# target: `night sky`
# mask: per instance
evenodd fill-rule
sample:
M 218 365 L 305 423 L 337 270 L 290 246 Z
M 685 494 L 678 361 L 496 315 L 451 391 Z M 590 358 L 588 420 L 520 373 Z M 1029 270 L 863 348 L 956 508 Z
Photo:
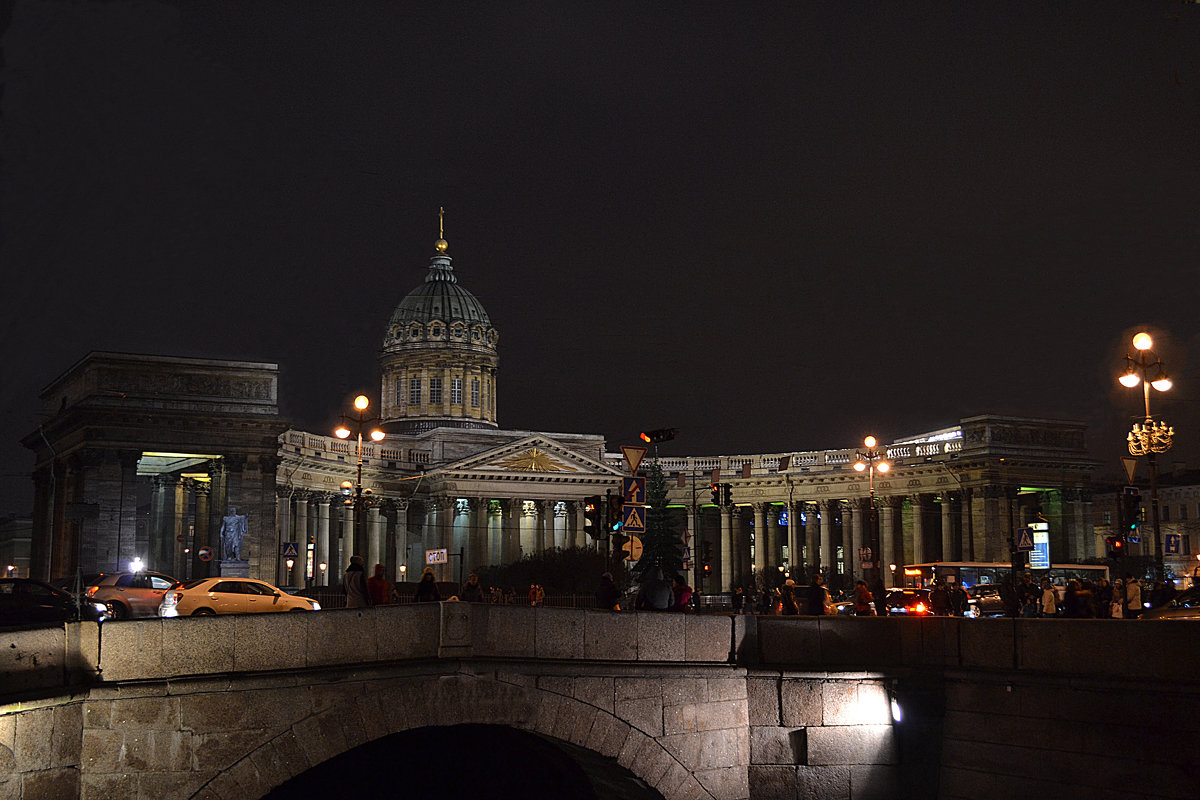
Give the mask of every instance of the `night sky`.
M 18 441 L 39 424 L 37 392 L 91 349 L 279 362 L 282 412 L 304 429 L 325 433 L 356 391 L 378 392 L 374 362 L 391 309 L 424 278 L 442 206 L 456 275 L 483 303 L 500 333 L 499 416 L 503 428 L 604 434 L 613 450 L 650 426 L 680 429 L 663 455 L 710 455 L 852 447 L 869 431 L 888 441 L 985 412 L 1086 420 L 1093 454 L 1114 474 L 1140 394 L 1114 382 L 1132 333 L 1144 326 L 1156 335 L 1176 388 L 1152 402 L 1179 429 L 1175 458 L 1198 462 L 1200 329 L 1197 312 L 1200 216 L 1200 5 L 1182 2 L 1090 3 L 612 3 L 178 2 L 0 2 L 3 56 L 0 291 L 0 513 L 29 512 L 32 456 Z

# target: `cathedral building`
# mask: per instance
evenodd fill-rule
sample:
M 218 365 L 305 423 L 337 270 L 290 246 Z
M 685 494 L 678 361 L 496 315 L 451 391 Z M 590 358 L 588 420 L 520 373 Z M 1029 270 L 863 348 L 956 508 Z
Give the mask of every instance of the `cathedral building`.
M 177 577 L 243 573 L 286 586 L 336 584 L 353 553 L 386 567 L 390 579 L 401 580 L 432 564 L 442 580 L 457 580 L 482 565 L 504 563 L 554 547 L 608 546 L 584 536 L 584 498 L 620 492 L 627 465 L 601 435 L 503 429 L 498 410 L 499 333 L 481 303 L 458 281 L 445 239 L 438 239 L 423 281 L 400 301 L 383 331 L 378 364 L 380 391 L 366 411 L 386 434 L 382 442 L 294 429 L 278 412 L 278 369 L 276 364 L 97 352 L 89 354 L 41 391 L 45 423 L 22 440 L 36 454 L 31 574 L 45 578 L 126 568 L 135 559 Z M 886 583 L 900 582 L 889 566 L 936 561 L 1007 561 L 1012 531 L 1034 519 L 1046 522 L 1051 559 L 1072 563 L 1104 554 L 1092 522 L 1090 478 L 1096 466 L 1086 455 L 1082 422 L 981 415 L 893 442 L 882 449 L 895 468 L 884 477 L 854 471 L 855 449 L 673 458 L 659 462 L 670 478 L 669 499 L 687 547 L 689 582 L 708 593 L 728 591 L 774 570 L 806 576 L 819 570 L 840 583 L 861 576 L 869 555 L 881 557 Z M 237 554 L 221 544 L 232 518 L 245 528 Z M 729 504 L 711 496 L 713 484 L 728 484 Z M 878 553 L 868 553 L 873 519 L 878 525 Z

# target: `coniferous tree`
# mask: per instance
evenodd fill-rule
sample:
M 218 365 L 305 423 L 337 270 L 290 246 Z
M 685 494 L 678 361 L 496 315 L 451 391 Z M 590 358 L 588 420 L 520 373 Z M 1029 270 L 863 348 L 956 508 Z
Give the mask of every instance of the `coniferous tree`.
M 661 569 L 663 577 L 668 580 L 683 573 L 682 542 L 667 505 L 667 486 L 665 477 L 656 458 L 646 469 L 647 489 L 646 530 L 642 537 L 643 553 L 633 570 L 635 579 L 640 583 L 650 579 L 656 567 Z

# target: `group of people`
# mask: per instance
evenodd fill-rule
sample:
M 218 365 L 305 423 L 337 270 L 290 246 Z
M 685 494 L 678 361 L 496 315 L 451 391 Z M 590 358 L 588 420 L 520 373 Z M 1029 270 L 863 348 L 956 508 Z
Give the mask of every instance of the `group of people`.
M 392 584 L 386 577 L 384 564 L 376 564 L 371 578 L 366 576 L 364 562 L 361 556 L 353 555 L 345 573 L 343 585 L 347 608 L 362 608 L 406 602 L 410 599 L 403 596 L 401 586 Z M 468 602 L 488 602 L 492 597 L 485 593 L 476 574 L 471 574 L 466 582 L 460 586 L 458 594 L 443 598 L 439 589 L 433 569 L 426 566 L 421 575 L 410 600 L 417 602 L 436 602 L 444 599 Z
M 733 595 L 733 608 L 735 613 L 750 614 L 755 613 L 768 614 L 822 616 L 836 614 L 835 598 L 827 586 L 823 575 L 817 573 L 809 586 L 800 586 L 791 578 L 786 579 L 783 585 L 773 590 L 764 589 L 760 592 L 746 592 L 743 586 L 736 586 Z M 853 614 L 860 616 L 869 616 L 886 614 L 882 601 L 884 590 L 879 585 L 873 593 L 864 580 L 858 580 L 852 593 L 840 599 L 853 599 Z
M 1016 616 L 1027 618 L 1043 617 L 1132 619 L 1141 615 L 1148 599 L 1151 608 L 1170 603 L 1176 593 L 1172 582 L 1157 581 L 1146 598 L 1140 583 L 1131 573 L 1110 583 L 1105 577 L 1094 582 L 1090 580 L 1069 579 L 1061 595 L 1048 578 L 1042 578 L 1040 585 L 1034 583 L 1030 574 L 1026 573 L 1013 591 L 1008 592 L 1005 601 L 1010 613 L 1013 607 L 1017 608 Z

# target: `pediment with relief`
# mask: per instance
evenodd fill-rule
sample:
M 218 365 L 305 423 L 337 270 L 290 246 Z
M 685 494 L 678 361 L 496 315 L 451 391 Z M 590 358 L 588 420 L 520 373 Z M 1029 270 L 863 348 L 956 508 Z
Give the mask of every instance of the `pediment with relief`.
M 457 474 L 494 475 L 498 473 L 520 473 L 527 476 L 542 473 L 549 477 L 566 477 L 590 475 L 615 476 L 620 474 L 605 464 L 582 455 L 544 437 L 530 437 L 471 457 L 444 467 L 438 471 L 445 474 Z

